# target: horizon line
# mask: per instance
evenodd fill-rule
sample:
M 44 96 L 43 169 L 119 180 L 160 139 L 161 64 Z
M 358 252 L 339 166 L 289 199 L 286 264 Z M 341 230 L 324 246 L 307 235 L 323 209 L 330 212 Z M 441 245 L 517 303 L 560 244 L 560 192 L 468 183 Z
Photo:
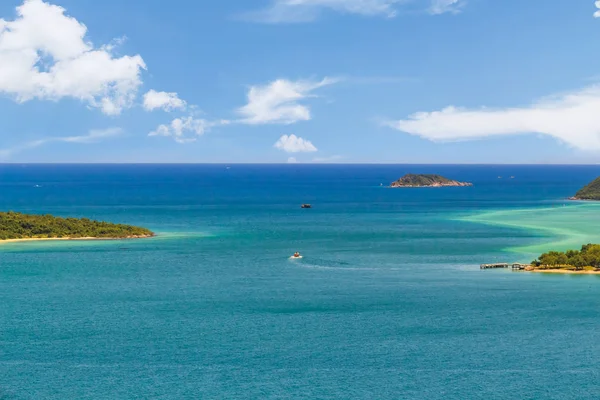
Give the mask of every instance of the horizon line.
M 227 166 L 232 165 L 236 165 L 293 166 L 316 166 L 339 165 L 343 166 L 368 165 L 409 165 L 438 166 L 600 166 L 600 163 L 496 163 L 425 163 L 419 162 L 413 163 L 391 162 L 358 162 L 334 163 L 330 162 L 318 163 L 309 162 L 305 163 L 300 162 L 296 163 L 276 162 L 271 163 L 267 162 L 0 162 L 0 166 L 39 165 L 222 165 Z

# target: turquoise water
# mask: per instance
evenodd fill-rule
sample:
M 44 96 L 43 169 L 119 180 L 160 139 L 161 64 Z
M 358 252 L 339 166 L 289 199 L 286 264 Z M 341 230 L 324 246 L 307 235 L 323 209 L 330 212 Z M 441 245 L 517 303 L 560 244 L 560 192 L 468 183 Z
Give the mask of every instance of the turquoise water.
M 95 218 L 147 226 L 160 234 L 156 238 L 136 241 L 14 243 L 0 246 L 0 399 L 596 399 L 600 390 L 600 346 L 596 336 L 600 326 L 600 276 L 562 276 L 478 270 L 480 262 L 530 260 L 537 252 L 600 239 L 598 205 L 563 200 L 600 173 L 600 167 L 448 166 L 219 166 L 0 166 L 0 209 Z M 472 188 L 391 190 L 381 187 L 407 172 L 433 172 L 476 183 Z M 295 250 L 305 254 L 302 260 L 288 260 Z M 300 210 L 300 203 L 313 203 L 313 210 Z

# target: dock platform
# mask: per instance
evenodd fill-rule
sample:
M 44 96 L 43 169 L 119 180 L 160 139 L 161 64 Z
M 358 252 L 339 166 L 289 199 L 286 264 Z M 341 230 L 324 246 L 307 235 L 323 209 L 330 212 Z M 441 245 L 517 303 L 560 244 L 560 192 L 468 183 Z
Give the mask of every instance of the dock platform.
M 530 265 L 526 264 L 516 263 L 509 264 L 511 263 L 494 263 L 490 264 L 482 264 L 480 265 L 480 269 L 484 270 L 485 269 L 495 269 L 502 268 L 506 269 L 508 268 L 512 268 L 512 270 L 524 270 Z
M 480 269 L 490 269 L 505 268 L 509 268 L 509 264 L 507 263 L 494 263 L 492 264 L 482 264 L 480 265 Z

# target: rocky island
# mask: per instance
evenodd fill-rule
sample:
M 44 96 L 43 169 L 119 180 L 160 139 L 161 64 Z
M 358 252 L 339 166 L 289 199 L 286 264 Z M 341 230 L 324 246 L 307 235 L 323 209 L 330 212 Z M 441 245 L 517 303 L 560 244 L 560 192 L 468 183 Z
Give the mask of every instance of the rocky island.
M 49 215 L 32 215 L 13 212 L 0 212 L 0 241 L 42 240 L 111 239 L 146 238 L 154 236 L 153 232 L 147 229 L 130 225 L 118 224 L 91 220 L 86 218 L 62 218 Z
M 409 187 L 413 188 L 418 187 L 459 187 L 472 186 L 472 183 L 455 181 L 456 180 L 451 180 L 442 176 L 433 174 L 408 174 L 390 184 L 390 188 Z
M 569 199 L 573 200 L 600 200 L 600 177 L 599 177 L 578 191 L 574 196 Z

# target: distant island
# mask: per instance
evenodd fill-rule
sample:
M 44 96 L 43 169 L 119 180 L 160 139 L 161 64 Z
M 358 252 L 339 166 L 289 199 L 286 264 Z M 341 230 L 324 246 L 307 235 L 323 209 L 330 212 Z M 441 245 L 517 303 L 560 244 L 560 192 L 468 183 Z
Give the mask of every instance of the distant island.
M 571 199 L 574 200 L 600 200 L 600 176 L 584 187 L 575 194 Z
M 459 187 L 472 186 L 472 183 L 455 181 L 456 180 L 451 180 L 442 176 L 433 174 L 408 174 L 394 182 L 389 186 L 393 188 L 406 187 Z
M 154 236 L 153 232 L 145 228 L 128 225 L 96 221 L 85 218 L 62 218 L 49 215 L 32 215 L 13 212 L 0 212 L 0 241 L 38 240 L 101 239 L 145 238 Z
M 539 272 L 585 273 L 600 273 L 600 244 L 586 244 L 579 250 L 570 250 L 563 252 L 552 251 L 541 255 L 531 263 L 529 270 Z

